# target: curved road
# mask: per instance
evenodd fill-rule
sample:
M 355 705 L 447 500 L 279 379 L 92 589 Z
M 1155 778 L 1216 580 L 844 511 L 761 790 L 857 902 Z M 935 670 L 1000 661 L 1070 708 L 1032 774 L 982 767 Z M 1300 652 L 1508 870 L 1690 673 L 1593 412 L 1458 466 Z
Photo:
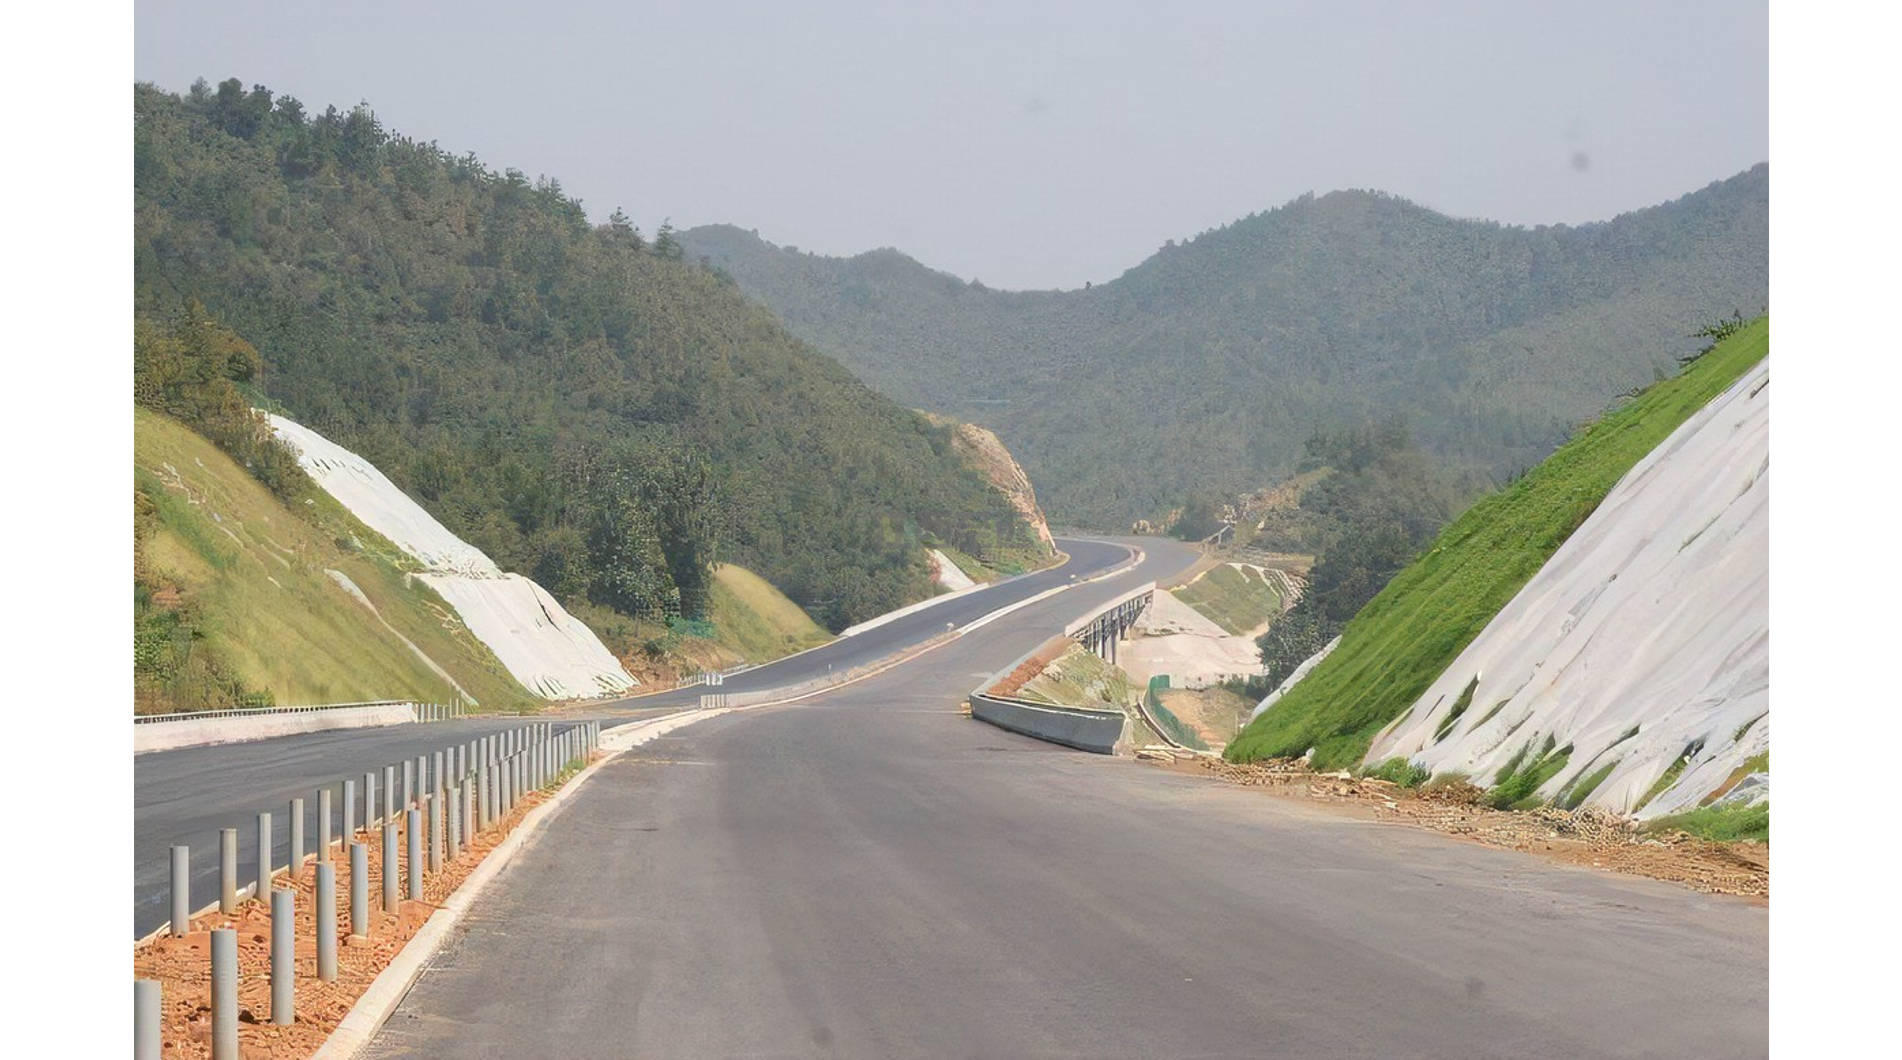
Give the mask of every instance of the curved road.
M 1154 554 L 1143 569 L 1030 606 L 869 680 L 796 704 L 736 712 L 687 727 L 615 759 L 576 793 L 479 900 L 371 1046 L 374 1057 L 1462 1057 L 1746 1057 L 1767 1055 L 1767 909 L 1648 880 L 1600 874 L 1397 825 L 1368 822 L 1186 775 L 1053 747 L 977 723 L 956 710 L 965 691 L 1085 608 L 1174 561 Z
M 169 918 L 169 847 L 182 843 L 191 849 L 193 910 L 217 900 L 218 830 L 238 828 L 240 881 L 254 874 L 257 813 L 271 811 L 276 864 L 289 860 L 289 799 L 306 799 L 308 847 L 317 841 L 317 789 L 374 771 L 381 777 L 383 767 L 535 720 L 515 717 L 480 717 L 449 722 L 306 734 L 245 743 L 191 748 L 134 756 L 135 795 L 133 935 L 141 938 Z M 927 608 L 812 651 L 732 676 L 720 690 L 731 693 L 790 686 L 871 663 L 942 634 L 948 621 L 960 627 L 999 608 L 1054 587 L 1100 574 L 1130 560 L 1130 546 L 1080 539 L 1062 539 L 1061 545 L 1071 558 L 1062 566 L 1016 578 Z M 692 687 L 552 715 L 558 730 L 579 719 L 601 719 L 611 724 L 695 704 L 704 688 Z M 1187 550 L 1173 541 L 1140 542 L 1180 561 Z M 341 804 L 333 810 L 333 828 L 341 829 Z

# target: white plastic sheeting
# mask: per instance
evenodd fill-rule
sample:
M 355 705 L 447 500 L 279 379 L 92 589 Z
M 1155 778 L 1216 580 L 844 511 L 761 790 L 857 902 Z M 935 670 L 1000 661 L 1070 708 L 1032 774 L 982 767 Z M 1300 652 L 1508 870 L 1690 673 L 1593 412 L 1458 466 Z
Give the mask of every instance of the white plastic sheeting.
M 1494 782 L 1515 754 L 1536 760 L 1549 738 L 1555 750 L 1573 747 L 1566 766 L 1537 791 L 1550 799 L 1574 780 L 1617 763 L 1584 803 L 1629 813 L 1675 762 L 1689 754 L 1679 779 L 1645 805 L 1639 816 L 1650 817 L 1693 808 L 1749 759 L 1769 748 L 1769 706 L 1769 400 L 1767 359 L 1692 417 L 1628 473 L 1586 521 L 1411 708 L 1373 742 L 1368 762 L 1402 755 L 1437 772 L 1465 771 L 1477 782 Z M 1470 703 L 1441 736 L 1439 729 L 1470 684 Z
M 272 414 L 269 421 L 276 434 L 298 451 L 300 462 L 313 479 L 367 526 L 422 562 L 429 572 L 420 577 L 450 604 L 475 636 L 483 642 L 526 689 L 549 699 L 590 697 L 621 692 L 638 684 L 594 633 L 537 584 L 518 574 L 506 574 L 484 553 L 455 536 L 368 461 L 294 421 Z
M 932 549 L 928 551 L 932 558 L 938 584 L 951 591 L 956 591 L 970 588 L 978 584 L 941 550 Z

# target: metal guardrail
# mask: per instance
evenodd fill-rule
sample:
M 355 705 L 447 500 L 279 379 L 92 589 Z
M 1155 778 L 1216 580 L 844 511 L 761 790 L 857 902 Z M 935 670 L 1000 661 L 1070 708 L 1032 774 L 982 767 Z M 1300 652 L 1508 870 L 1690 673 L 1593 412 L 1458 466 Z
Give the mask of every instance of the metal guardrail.
M 416 708 L 419 720 L 442 720 L 452 717 L 464 716 L 466 710 L 459 704 L 433 704 L 407 700 L 388 700 L 353 703 L 247 708 L 237 708 L 226 710 L 144 715 L 134 715 L 134 725 L 201 720 L 236 718 L 308 713 L 367 707 L 408 706 Z
M 226 710 L 144 715 L 134 715 L 134 724 L 152 724 L 181 721 L 303 713 L 371 706 L 393 706 L 412 705 L 412 701 L 366 701 L 368 702 L 277 707 L 237 708 Z
M 339 944 L 372 935 L 371 913 L 395 916 L 405 903 L 423 900 L 425 878 L 453 868 L 458 859 L 482 860 L 475 838 L 499 825 L 511 827 L 510 816 L 531 793 L 555 789 L 601 747 L 601 723 L 585 721 L 558 733 L 547 721 L 471 738 L 366 774 L 360 792 L 354 778 L 336 778 L 315 790 L 318 827 L 314 852 L 304 845 L 311 803 L 294 797 L 282 815 L 264 810 L 256 815 L 256 861 L 247 878 L 240 879 L 237 827 L 220 830 L 218 900 L 193 912 L 189 847 L 172 846 L 168 860 L 170 920 L 134 945 L 135 952 L 161 935 L 184 936 L 195 919 L 210 930 L 211 1036 L 211 1060 L 240 1060 L 238 983 L 240 978 L 235 929 L 242 902 L 256 901 L 268 909 L 270 925 L 270 1001 L 266 1016 L 275 1026 L 295 1023 L 297 980 L 335 981 Z M 139 1055 L 158 1056 L 162 1048 L 162 986 L 158 980 L 135 978 L 135 1039 Z M 314 871 L 315 922 L 307 934 L 299 931 L 295 906 L 305 872 Z M 275 820 L 289 824 L 289 859 L 279 863 L 272 840 Z M 313 969 L 297 960 L 299 935 L 314 942 L 317 958 Z M 347 871 L 347 930 L 340 924 L 337 876 Z M 380 846 L 381 897 L 370 889 L 368 865 Z M 262 971 L 252 967 L 244 978 L 259 979 Z M 332 831 L 341 809 L 342 833 Z M 323 708 L 272 708 L 285 712 Z

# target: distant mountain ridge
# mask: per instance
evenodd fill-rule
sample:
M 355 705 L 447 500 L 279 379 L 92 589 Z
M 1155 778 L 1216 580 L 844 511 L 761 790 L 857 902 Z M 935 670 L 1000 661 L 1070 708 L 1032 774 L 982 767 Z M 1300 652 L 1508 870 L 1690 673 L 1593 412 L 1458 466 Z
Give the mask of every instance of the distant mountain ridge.
M 1760 313 L 1768 303 L 1768 165 L 1764 164 L 1671 202 L 1591 225 L 1526 228 L 1451 218 L 1382 192 L 1348 191 L 1305 197 L 1163 249 L 1114 281 L 1077 292 L 999 292 L 940 273 L 888 248 L 840 260 L 783 249 L 730 225 L 680 232 L 680 244 L 774 310 L 794 334 L 836 355 L 872 386 L 896 399 L 993 428 L 1025 465 L 1054 521 L 1110 526 L 1159 513 L 1195 494 L 1241 492 L 1286 474 L 1313 431 L 1401 415 L 1429 450 L 1499 478 L 1532 465 L 1614 397 L 1675 370 L 1674 358 L 1697 348 L 1689 333 L 1716 318 Z

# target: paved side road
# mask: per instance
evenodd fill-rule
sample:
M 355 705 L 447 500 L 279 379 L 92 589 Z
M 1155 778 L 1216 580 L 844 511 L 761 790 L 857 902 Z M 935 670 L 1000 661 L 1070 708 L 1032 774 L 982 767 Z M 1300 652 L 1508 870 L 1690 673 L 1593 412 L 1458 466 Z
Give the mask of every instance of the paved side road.
M 873 680 L 797 705 L 733 714 L 681 730 L 614 761 L 571 800 L 474 908 L 456 939 L 429 967 L 370 1049 L 375 1057 L 1367 1057 L 1371 1058 L 1744 1057 L 1767 1055 L 1767 910 L 1642 879 L 1600 875 L 1401 826 L 1357 821 L 1214 782 L 1038 744 L 960 716 L 957 702 L 972 684 L 1075 613 L 1054 601 L 1033 606 Z

